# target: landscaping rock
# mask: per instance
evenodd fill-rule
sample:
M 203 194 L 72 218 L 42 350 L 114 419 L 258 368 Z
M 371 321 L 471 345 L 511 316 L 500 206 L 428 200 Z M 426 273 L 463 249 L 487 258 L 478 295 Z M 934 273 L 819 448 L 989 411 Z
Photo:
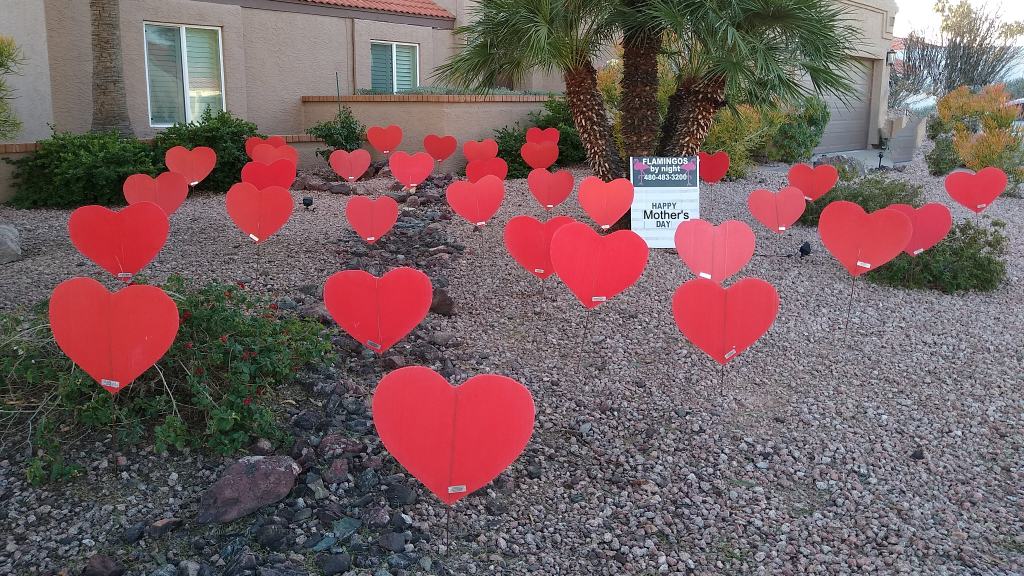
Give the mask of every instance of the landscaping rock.
M 352 567 L 352 560 L 348 553 L 335 554 L 319 556 L 316 561 L 317 565 L 325 576 L 335 576 L 346 572 Z
M 22 259 L 22 252 L 20 240 L 20 236 L 17 229 L 13 225 L 7 224 L 0 224 L 0 265 L 16 261 Z
M 81 572 L 81 576 L 121 576 L 126 573 L 126 568 L 121 565 L 115 560 L 109 556 L 97 554 L 90 557 L 85 567 Z
M 200 504 L 200 512 L 196 520 L 200 524 L 216 522 L 223 523 L 230 522 L 284 498 L 293 488 L 297 476 L 301 471 L 300 467 L 292 458 L 285 456 L 249 456 L 241 459 L 227 469 L 221 477 L 202 497 Z
M 357 189 L 352 185 L 345 182 L 335 182 L 327 185 L 326 191 L 332 194 L 351 195 L 355 193 Z
M 813 162 L 813 166 L 830 165 L 836 168 L 842 178 L 849 179 L 855 179 L 863 177 L 868 173 L 865 164 L 858 159 L 849 156 L 841 155 L 833 155 L 823 156 L 817 159 Z
M 454 315 L 454 301 L 448 294 L 446 290 L 435 287 L 434 291 L 430 311 L 445 316 L 450 316 Z

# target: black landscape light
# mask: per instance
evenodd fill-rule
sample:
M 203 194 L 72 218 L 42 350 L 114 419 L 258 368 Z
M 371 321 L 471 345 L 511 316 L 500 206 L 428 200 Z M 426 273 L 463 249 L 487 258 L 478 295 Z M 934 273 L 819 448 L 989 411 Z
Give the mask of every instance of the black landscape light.
M 302 203 L 305 209 L 311 209 L 313 205 L 314 201 L 313 197 L 309 197 L 307 196 L 302 198 Z

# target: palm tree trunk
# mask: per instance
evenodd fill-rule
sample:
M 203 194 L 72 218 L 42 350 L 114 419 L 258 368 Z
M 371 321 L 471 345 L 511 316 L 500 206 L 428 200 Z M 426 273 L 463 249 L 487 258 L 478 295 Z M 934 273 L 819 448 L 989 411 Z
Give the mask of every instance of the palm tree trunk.
M 668 151 L 671 155 L 682 156 L 691 156 L 697 154 L 707 135 L 718 111 L 726 105 L 725 96 L 725 78 L 701 78 L 686 89 L 677 110 L 678 117 L 671 138 Z
M 682 79 L 678 79 L 676 91 L 670 96 L 666 116 L 662 123 L 658 145 L 656 151 L 656 155 L 661 156 L 666 156 L 670 154 L 673 138 L 677 130 L 681 116 L 689 98 L 686 84 Z
M 649 156 L 654 154 L 658 143 L 658 133 L 659 113 L 657 100 L 659 83 L 658 58 L 662 44 L 662 34 L 640 30 L 626 32 L 623 37 L 623 67 L 621 108 L 624 112 L 622 116 L 622 136 L 626 156 Z
M 119 0 L 90 0 L 92 61 L 93 71 L 92 97 L 93 101 L 92 131 L 108 131 L 113 130 L 127 136 L 133 134 L 127 106 L 124 81 L 120 27 Z
M 611 125 L 600 93 L 597 87 L 597 71 L 590 62 L 585 64 L 565 71 L 564 76 L 566 87 L 566 100 L 573 117 L 574 123 L 587 154 L 589 163 L 596 176 L 606 181 L 625 176 L 625 167 L 614 143 Z

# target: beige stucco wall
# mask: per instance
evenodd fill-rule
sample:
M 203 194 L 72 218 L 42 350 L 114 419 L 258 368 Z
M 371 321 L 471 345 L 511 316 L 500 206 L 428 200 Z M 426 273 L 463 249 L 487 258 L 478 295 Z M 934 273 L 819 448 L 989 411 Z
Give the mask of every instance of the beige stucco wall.
M 0 21 L 0 36 L 11 37 L 22 51 L 23 60 L 19 72 L 5 77 L 5 82 L 13 91 L 12 109 L 15 115 L 22 123 L 21 132 L 1 142 L 20 142 L 33 141 L 47 137 L 51 133 L 47 125 L 53 121 L 48 49 L 46 39 L 46 17 L 44 4 L 38 0 L 3 0 Z
M 891 47 L 895 19 L 898 9 L 895 0 L 838 0 L 846 9 L 851 19 L 860 28 L 862 37 L 857 47 L 856 56 L 867 59 L 870 67 L 871 85 L 870 123 L 866 139 L 868 145 L 878 144 L 879 140 L 878 128 L 885 123 L 888 113 L 888 96 L 889 70 L 885 63 L 886 54 Z

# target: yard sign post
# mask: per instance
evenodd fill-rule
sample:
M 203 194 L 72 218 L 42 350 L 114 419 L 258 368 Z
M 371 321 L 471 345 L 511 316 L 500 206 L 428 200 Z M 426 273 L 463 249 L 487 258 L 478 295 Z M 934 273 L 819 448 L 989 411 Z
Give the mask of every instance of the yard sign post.
M 630 157 L 630 180 L 634 187 L 634 198 L 631 207 L 631 229 L 643 238 L 650 248 L 673 248 L 675 230 L 681 222 L 699 218 L 699 160 L 697 156 L 687 157 Z

